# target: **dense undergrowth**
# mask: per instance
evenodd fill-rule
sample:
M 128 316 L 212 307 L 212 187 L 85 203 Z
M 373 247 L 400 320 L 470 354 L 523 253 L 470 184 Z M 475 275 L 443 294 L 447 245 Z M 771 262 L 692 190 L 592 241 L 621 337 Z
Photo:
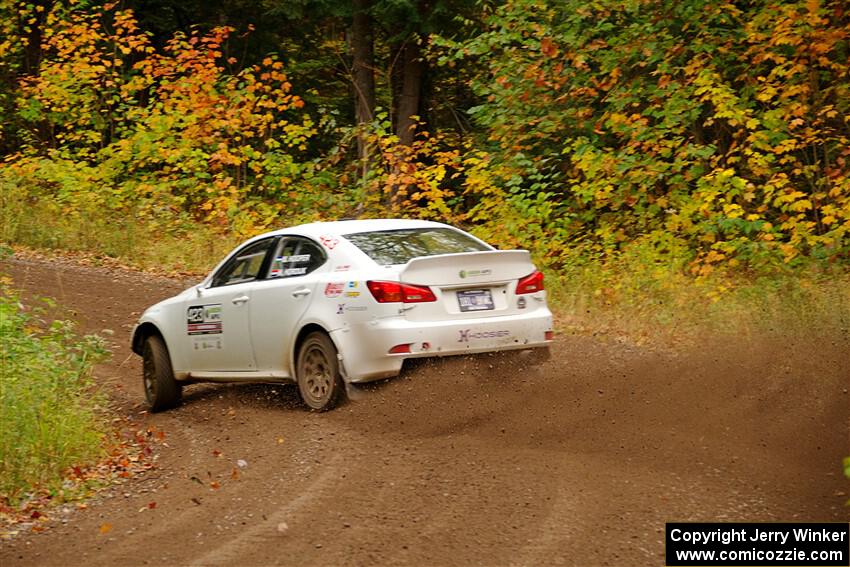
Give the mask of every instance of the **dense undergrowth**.
M 7 241 L 89 248 L 124 256 L 156 248 L 158 235 L 177 235 L 202 254 L 210 252 L 200 241 L 252 235 L 272 227 L 319 219 L 397 216 L 436 219 L 463 225 L 498 245 L 534 249 L 539 262 L 557 273 L 574 273 L 576 265 L 628 266 L 657 272 L 657 267 L 697 278 L 738 272 L 748 276 L 839 271 L 850 262 L 850 10 L 839 0 L 746 3 L 618 1 L 545 3 L 534 0 L 513 0 L 497 7 L 484 5 L 461 38 L 430 33 L 422 55 L 441 80 L 466 92 L 454 102 L 472 127 L 459 130 L 423 120 L 412 143 L 402 143 L 394 130 L 395 115 L 377 108 L 372 121 L 354 128 L 340 120 L 330 93 L 311 90 L 302 65 L 275 54 L 240 62 L 230 51 L 236 29 L 219 27 L 176 32 L 156 45 L 131 10 L 66 1 L 45 9 L 1 2 L 8 39 L 0 43 L 0 71 L 13 79 L 2 87 L 3 134 L 16 140 L 0 167 Z M 28 21 L 40 22 L 37 72 L 20 68 L 33 44 Z M 106 240 L 113 223 L 121 224 L 128 238 Z M 187 249 L 158 257 L 192 257 Z M 365 159 L 354 151 L 358 139 L 367 150 Z M 64 230 L 65 220 L 89 230 Z

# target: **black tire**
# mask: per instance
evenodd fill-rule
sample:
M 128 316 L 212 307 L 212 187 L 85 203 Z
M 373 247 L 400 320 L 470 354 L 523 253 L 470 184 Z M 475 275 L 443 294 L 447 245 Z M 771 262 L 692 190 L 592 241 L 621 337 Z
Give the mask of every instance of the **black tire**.
M 152 412 L 157 412 L 172 408 L 179 403 L 182 395 L 182 385 L 175 380 L 169 355 L 166 345 L 159 336 L 153 335 L 146 338 L 143 349 L 143 383 L 146 399 Z
M 345 389 L 339 368 L 339 363 L 335 346 L 326 334 L 319 332 L 313 332 L 307 336 L 300 346 L 297 357 L 296 376 L 300 396 L 303 402 L 313 411 L 327 411 L 334 408 L 340 401 L 344 395 Z

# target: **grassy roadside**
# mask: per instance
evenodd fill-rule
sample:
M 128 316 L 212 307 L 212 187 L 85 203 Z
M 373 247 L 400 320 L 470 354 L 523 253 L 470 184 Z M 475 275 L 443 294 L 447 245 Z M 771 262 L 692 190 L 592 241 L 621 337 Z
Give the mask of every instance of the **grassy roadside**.
M 93 374 L 94 366 L 107 356 L 105 341 L 96 335 L 78 336 L 72 322 L 52 319 L 56 306 L 52 300 L 32 298 L 24 302 L 7 277 L 0 275 L 0 432 L 0 540 L 6 540 L 24 531 L 43 532 L 58 506 L 76 502 L 76 507 L 85 508 L 83 501 L 103 487 L 118 483 L 157 467 L 151 446 L 165 439 L 165 433 L 151 426 L 141 428 L 132 416 L 117 415 L 108 407 L 109 399 Z
M 548 274 L 547 285 L 564 332 L 590 334 L 644 344 L 675 346 L 698 344 L 705 336 L 732 337 L 742 340 L 758 337 L 830 337 L 850 342 L 850 272 L 838 269 L 828 272 L 812 270 L 756 276 L 749 274 L 718 274 L 708 278 L 697 278 L 674 272 L 658 277 L 620 266 L 600 266 L 580 273 L 564 274 Z
M 103 412 L 105 398 L 99 393 L 92 377 L 92 367 L 107 354 L 102 339 L 95 336 L 78 337 L 74 333 L 72 323 L 65 321 L 54 321 L 48 325 L 42 318 L 50 304 L 45 300 L 34 300 L 35 306 L 26 306 L 7 283 L 3 282 L 0 304 L 0 427 L 0 503 L 16 504 L 35 486 L 58 492 L 65 471 L 72 467 L 94 462 L 104 455 L 105 439 L 109 431 Z
M 28 203 L 18 200 L 0 198 L 0 243 L 28 248 L 37 251 L 51 251 L 69 255 L 95 263 L 109 263 L 162 275 L 181 275 L 204 274 L 243 238 L 225 235 L 205 225 L 170 220 L 159 223 L 155 221 L 141 222 L 131 214 L 120 216 L 100 211 L 89 211 L 77 209 L 66 211 L 56 203 L 38 200 Z

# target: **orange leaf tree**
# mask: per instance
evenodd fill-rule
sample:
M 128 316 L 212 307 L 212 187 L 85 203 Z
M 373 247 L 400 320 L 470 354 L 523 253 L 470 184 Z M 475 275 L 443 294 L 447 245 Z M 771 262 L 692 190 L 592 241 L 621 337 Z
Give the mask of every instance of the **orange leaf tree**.
M 314 214 L 304 202 L 315 203 L 321 199 L 307 191 L 295 191 L 296 181 L 310 175 L 311 165 L 303 155 L 306 142 L 314 133 L 312 122 L 301 110 L 304 102 L 293 94 L 281 61 L 271 58 L 232 74 L 225 70 L 223 48 L 232 29 L 219 27 L 206 34 L 175 35 L 159 53 L 129 11 L 108 6 L 95 10 L 75 9 L 65 12 L 55 9 L 49 16 L 43 44 L 44 57 L 39 74 L 21 80 L 17 113 L 28 126 L 24 151 L 12 165 L 34 178 L 51 199 L 74 206 L 84 203 L 150 216 L 183 215 L 248 232 L 259 230 L 282 215 L 296 213 L 310 219 Z

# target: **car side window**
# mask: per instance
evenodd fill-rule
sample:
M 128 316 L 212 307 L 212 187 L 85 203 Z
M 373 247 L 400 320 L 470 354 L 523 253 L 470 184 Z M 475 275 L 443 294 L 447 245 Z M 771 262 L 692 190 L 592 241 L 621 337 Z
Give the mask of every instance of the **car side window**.
M 280 242 L 270 265 L 268 278 L 281 278 L 302 276 L 308 274 L 323 265 L 327 259 L 322 248 L 311 240 L 301 237 L 283 237 Z
M 225 286 L 252 281 L 258 278 L 265 263 L 265 259 L 276 240 L 275 238 L 268 238 L 248 245 L 236 253 L 213 277 L 212 287 Z

